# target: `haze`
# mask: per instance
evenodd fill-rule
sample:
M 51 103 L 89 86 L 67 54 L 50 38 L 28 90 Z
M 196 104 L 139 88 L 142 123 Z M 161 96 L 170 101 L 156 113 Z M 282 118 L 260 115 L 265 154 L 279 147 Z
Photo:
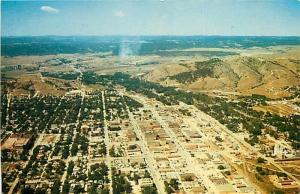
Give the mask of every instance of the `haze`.
M 157 0 L 145 1 L 109 1 L 106 0 L 102 1 L 25 1 L 6 1 L 2 2 L 2 36 L 51 35 L 257 35 L 300 35 L 300 2 L 296 0 L 274 0 L 270 1 L 246 0 L 240 0 L 210 1 L 206 0 L 194 1 L 190 0 L 184 1 L 161 1 Z

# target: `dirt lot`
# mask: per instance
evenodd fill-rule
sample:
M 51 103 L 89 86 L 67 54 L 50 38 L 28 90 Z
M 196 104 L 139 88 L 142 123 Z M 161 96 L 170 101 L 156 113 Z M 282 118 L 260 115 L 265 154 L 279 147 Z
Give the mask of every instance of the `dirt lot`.
M 56 140 L 58 137 L 58 135 L 54 134 L 45 134 L 43 135 L 42 135 L 41 139 L 41 143 L 39 144 L 44 145 L 53 144 Z

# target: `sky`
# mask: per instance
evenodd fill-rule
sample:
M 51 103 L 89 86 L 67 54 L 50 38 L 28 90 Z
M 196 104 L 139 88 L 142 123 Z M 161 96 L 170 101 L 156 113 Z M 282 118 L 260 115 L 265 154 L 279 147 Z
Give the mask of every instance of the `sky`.
M 300 36 L 300 0 L 131 0 L 127 0 L 69 1 L 59 0 L 61 1 L 1 1 L 1 32 L 2 36 L 29 36 L 52 35 L 218 35 L 267 36 Z

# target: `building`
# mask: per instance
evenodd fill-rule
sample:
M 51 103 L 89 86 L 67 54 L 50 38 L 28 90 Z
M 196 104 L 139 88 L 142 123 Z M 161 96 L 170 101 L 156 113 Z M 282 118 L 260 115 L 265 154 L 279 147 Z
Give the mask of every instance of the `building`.
M 8 137 L 1 145 L 1 151 L 4 152 L 4 151 L 7 152 L 8 156 L 8 157 L 12 157 L 16 159 L 20 159 L 20 157 L 23 152 L 23 151 L 28 150 L 31 148 L 34 142 L 34 138 L 35 139 L 33 134 L 25 134 L 21 133 L 23 134 L 13 134 Z
M 139 182 L 138 180 L 140 187 L 141 187 L 144 188 L 142 187 L 153 186 L 153 182 L 152 182 L 151 178 L 141 178 L 140 180 L 139 178 Z

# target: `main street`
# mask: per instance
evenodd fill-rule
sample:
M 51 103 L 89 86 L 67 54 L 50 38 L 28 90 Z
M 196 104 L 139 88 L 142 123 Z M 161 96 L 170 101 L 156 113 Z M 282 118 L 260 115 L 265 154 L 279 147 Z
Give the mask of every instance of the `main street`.
M 144 155 L 147 165 L 149 169 L 149 172 L 151 175 L 155 184 L 159 194 L 165 194 L 165 187 L 158 169 L 157 166 L 156 162 L 147 145 L 146 146 L 146 141 L 143 134 L 132 113 L 129 109 L 129 107 L 125 104 L 126 105 L 126 109 L 128 113 L 131 124 L 132 122 L 134 132 L 139 139 L 140 145 L 142 152 Z M 121 94 L 121 95 L 123 99 L 123 94 Z
M 209 174 L 206 173 L 205 168 L 204 166 L 199 164 L 195 158 L 186 150 L 182 144 L 177 138 L 177 137 L 174 133 L 160 116 L 157 112 L 155 108 L 147 103 L 144 98 L 135 96 L 130 96 L 137 100 L 144 105 L 145 108 L 150 110 L 151 111 L 153 116 L 161 125 L 167 134 L 175 144 L 176 147 L 179 153 L 182 157 L 186 159 L 187 165 L 187 169 L 188 167 L 189 171 L 195 173 L 195 174 L 199 180 L 201 180 L 203 184 L 208 191 L 208 193 L 214 194 L 218 192 L 211 180 L 208 178 Z
M 205 187 L 208 191 L 208 193 L 215 194 L 213 193 L 218 193 L 212 182 L 209 178 L 209 176 L 204 169 L 204 166 L 200 165 L 194 157 L 186 150 L 182 144 L 182 142 L 178 140 L 176 135 L 159 115 L 154 107 L 150 106 L 144 102 L 145 107 L 149 109 L 152 113 L 153 115 L 161 125 L 167 134 L 175 144 L 177 149 L 178 149 L 179 154 L 185 158 L 187 163 L 187 168 L 196 175 L 198 179 L 202 181 Z
M 110 180 L 110 186 L 109 184 L 110 189 L 109 190 L 110 194 L 112 194 L 113 193 L 112 182 L 111 162 L 111 157 L 109 155 L 109 150 L 110 144 L 108 128 L 106 117 L 106 112 L 105 95 L 105 91 L 102 91 L 102 100 L 103 116 L 104 132 L 105 136 L 104 140 L 106 147 L 106 157 L 107 165 L 109 170 L 108 171 L 108 176 Z

